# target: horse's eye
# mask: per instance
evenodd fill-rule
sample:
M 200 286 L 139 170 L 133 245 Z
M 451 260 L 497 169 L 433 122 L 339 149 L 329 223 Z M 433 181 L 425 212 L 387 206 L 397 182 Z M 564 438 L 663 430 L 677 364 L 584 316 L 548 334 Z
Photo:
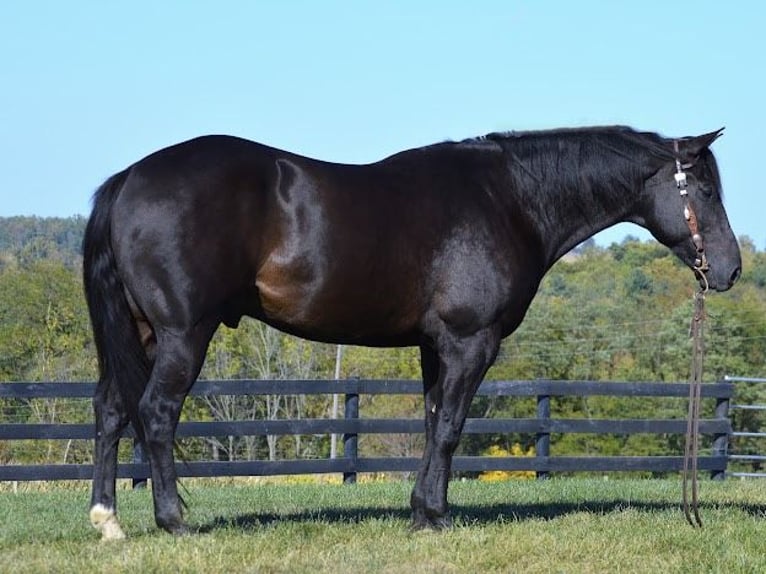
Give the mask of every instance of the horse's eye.
M 706 198 L 710 198 L 714 196 L 714 190 L 713 186 L 707 183 L 702 183 L 698 186 L 701 195 Z

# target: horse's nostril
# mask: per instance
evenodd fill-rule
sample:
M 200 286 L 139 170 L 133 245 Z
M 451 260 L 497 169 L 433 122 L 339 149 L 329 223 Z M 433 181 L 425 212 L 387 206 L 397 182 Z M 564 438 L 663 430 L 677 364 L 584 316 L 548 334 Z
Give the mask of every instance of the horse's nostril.
M 737 267 L 732 274 L 730 279 L 729 286 L 734 285 L 734 284 L 739 278 L 741 274 L 741 267 Z

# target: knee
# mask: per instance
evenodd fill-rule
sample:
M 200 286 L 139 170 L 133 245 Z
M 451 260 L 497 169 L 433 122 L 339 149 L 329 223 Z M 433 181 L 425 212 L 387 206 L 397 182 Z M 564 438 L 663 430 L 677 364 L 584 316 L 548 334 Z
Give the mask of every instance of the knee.
M 435 435 L 436 445 L 442 452 L 451 454 L 458 445 L 461 435 L 462 428 L 456 425 L 451 421 L 442 420 Z

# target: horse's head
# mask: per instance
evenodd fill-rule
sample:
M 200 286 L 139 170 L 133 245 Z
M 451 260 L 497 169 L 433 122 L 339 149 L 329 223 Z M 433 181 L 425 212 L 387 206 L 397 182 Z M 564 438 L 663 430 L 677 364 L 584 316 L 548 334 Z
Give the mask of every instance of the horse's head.
M 699 136 L 664 141 L 672 158 L 662 162 L 661 166 L 645 182 L 645 196 L 648 202 L 643 204 L 643 213 L 635 220 L 650 231 L 656 239 L 668 247 L 695 272 L 702 285 L 718 291 L 725 291 L 733 285 L 741 273 L 741 258 L 738 244 L 732 231 L 723 205 L 720 179 L 715 159 L 709 147 L 722 132 L 722 130 Z

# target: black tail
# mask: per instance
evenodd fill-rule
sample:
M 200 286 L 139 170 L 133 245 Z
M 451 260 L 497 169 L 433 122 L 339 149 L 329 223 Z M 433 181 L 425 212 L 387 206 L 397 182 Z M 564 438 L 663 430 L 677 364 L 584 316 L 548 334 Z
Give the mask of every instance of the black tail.
M 111 383 L 120 394 L 138 438 L 143 440 L 143 429 L 138 416 L 138 404 L 147 384 L 150 373 L 150 363 L 141 342 L 135 322 L 131 314 L 121 278 L 118 273 L 111 243 L 111 209 L 130 171 L 126 170 L 109 178 L 94 194 L 92 212 L 85 231 L 83 246 L 84 257 L 83 270 L 84 286 L 98 357 L 101 384 Z

